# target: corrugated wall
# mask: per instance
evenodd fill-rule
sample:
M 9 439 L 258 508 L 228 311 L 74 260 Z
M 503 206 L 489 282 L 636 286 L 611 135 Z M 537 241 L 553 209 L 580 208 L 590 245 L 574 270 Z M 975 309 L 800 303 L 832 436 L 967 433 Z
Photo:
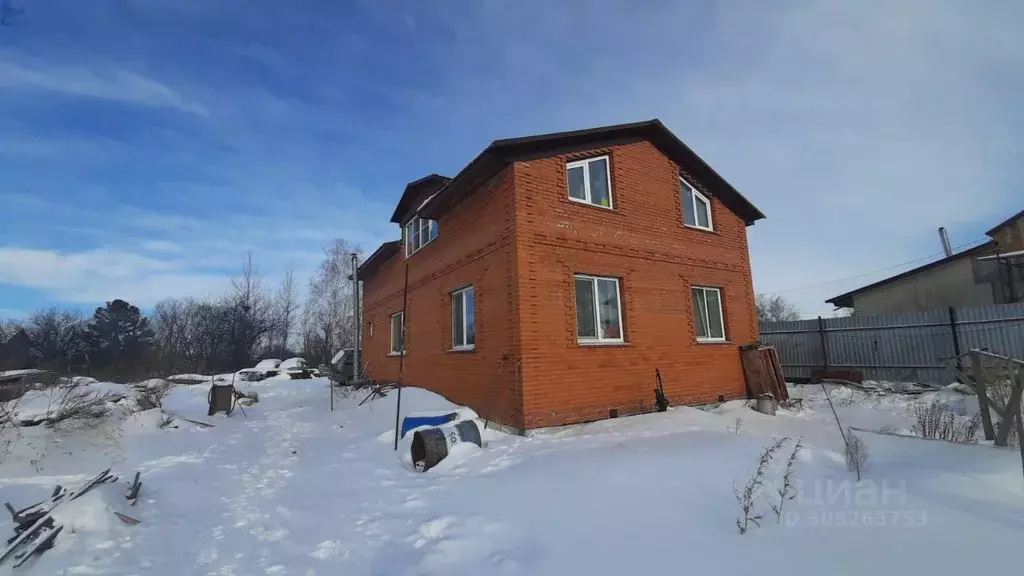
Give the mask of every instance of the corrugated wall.
M 786 378 L 810 378 L 813 370 L 826 367 L 854 369 L 863 372 L 866 379 L 948 384 L 951 379 L 940 358 L 954 356 L 954 324 L 947 309 L 909 314 L 860 316 L 783 322 L 760 323 L 762 342 L 777 347 Z M 1018 304 L 954 309 L 955 329 L 961 353 L 973 348 L 987 348 L 993 352 L 1024 359 L 1024 303 Z

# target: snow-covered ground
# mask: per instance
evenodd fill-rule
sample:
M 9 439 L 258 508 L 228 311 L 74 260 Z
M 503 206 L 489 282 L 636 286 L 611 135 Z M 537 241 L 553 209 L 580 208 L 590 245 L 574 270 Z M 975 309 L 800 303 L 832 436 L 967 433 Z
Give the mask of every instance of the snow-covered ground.
M 206 386 L 179 386 L 164 400 L 165 411 L 216 425 L 208 429 L 177 419 L 178 428 L 160 428 L 160 410 L 113 415 L 107 428 L 60 435 L 43 427 L 26 428 L 0 466 L 0 498 L 20 507 L 45 498 L 57 482 L 71 488 L 109 466 L 124 480 L 140 469 L 144 486 L 137 506 L 129 508 L 123 497 L 124 482 L 107 485 L 56 511 L 65 527 L 54 548 L 22 568 L 29 574 L 393 575 L 528 574 L 821 574 L 994 573 L 1020 562 L 1019 543 L 1024 535 L 1024 493 L 1020 462 L 1015 451 L 862 433 L 871 453 L 864 480 L 858 485 L 845 467 L 840 438 L 820 387 L 792 387 L 793 396 L 804 398 L 804 409 L 765 417 L 734 401 L 709 411 L 678 407 L 669 412 L 540 431 L 527 438 L 488 432 L 486 448 L 464 447 L 424 475 L 412 470 L 406 439 L 392 452 L 396 393 L 358 408 L 359 397 L 337 399 L 330 413 L 326 380 L 271 380 L 239 386 L 259 393 L 261 402 L 229 416 L 206 417 Z M 763 502 L 761 527 L 740 536 L 735 523 L 740 510 L 732 491 L 750 477 L 761 449 L 776 435 L 804 438 L 794 475 L 799 491 L 778 521 Z M 875 396 L 833 387 L 833 400 L 846 427 L 909 429 L 913 403 L 935 398 L 969 404 L 973 399 L 945 392 L 916 397 Z M 403 391 L 402 412 L 452 409 L 447 400 L 421 390 Z M 112 513 L 117 510 L 142 521 L 137 526 L 125 526 Z M 777 466 L 769 475 L 770 490 L 781 476 Z M 0 533 L 13 533 L 10 523 L 0 525 Z M 789 445 L 778 458 L 780 467 L 789 454 Z

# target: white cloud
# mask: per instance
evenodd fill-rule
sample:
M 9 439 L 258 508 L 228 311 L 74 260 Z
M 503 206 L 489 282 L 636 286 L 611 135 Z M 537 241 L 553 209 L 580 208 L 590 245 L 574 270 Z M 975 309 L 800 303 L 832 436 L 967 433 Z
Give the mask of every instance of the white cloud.
M 96 207 L 51 204 L 26 200 L 18 205 L 23 218 L 47 221 L 47 230 L 62 229 L 62 237 L 85 246 L 100 244 L 103 248 L 59 249 L 0 246 L 0 284 L 33 289 L 55 302 L 96 304 L 118 297 L 145 308 L 165 298 L 217 296 L 228 290 L 230 277 L 239 272 L 248 252 L 268 285 L 276 284 L 287 269 L 292 269 L 303 282 L 325 257 L 322 248 L 339 236 L 360 245 L 366 254 L 399 233 L 379 208 L 372 208 L 373 218 L 362 217 L 372 204 L 361 204 L 359 210 L 341 210 L 328 206 L 293 204 L 288 212 L 226 213 L 209 219 L 172 213 L 159 213 L 118 204 L 103 204 Z M 94 223 L 116 222 L 120 225 L 103 229 Z M 0 199 L 15 203 L 19 197 L 0 195 Z
M 150 78 L 120 68 L 108 67 L 97 68 L 77 67 L 52 68 L 36 63 L 30 68 L 0 59 L 0 87 L 42 90 L 76 96 L 175 109 L 194 114 L 207 115 L 206 109 L 198 103 L 188 101 L 180 94 L 171 88 Z
M 140 246 L 143 250 L 158 252 L 180 253 L 184 250 L 180 245 L 174 242 L 163 240 L 148 240 L 141 243 Z
M 127 251 L 97 250 L 70 252 L 0 247 L 0 283 L 38 289 L 50 295 L 54 300 L 77 303 L 95 303 L 120 297 L 140 306 L 148 306 L 166 297 L 207 296 L 225 288 L 224 275 L 187 273 L 181 262 L 148 258 Z
M 768 292 L 805 286 L 884 267 L 939 252 L 936 227 L 948 226 L 955 245 L 978 239 L 988 227 L 1020 209 L 1018 159 L 1024 156 L 1024 120 L 1017 96 L 1024 88 L 1024 46 L 1015 30 L 1024 13 L 1021 3 L 993 2 L 976 5 L 953 1 L 913 0 L 898 3 L 802 2 L 733 2 L 702 5 L 679 3 L 638 11 L 632 3 L 602 5 L 603 10 L 590 12 L 562 3 L 544 3 L 544 13 L 512 14 L 506 4 L 488 4 L 465 29 L 468 43 L 458 49 L 464 61 L 450 64 L 451 71 L 472 68 L 475 74 L 452 76 L 439 123 L 477 132 L 479 101 L 503 110 L 496 138 L 657 117 L 768 215 L 749 230 L 755 289 Z M 785 292 L 807 314 L 830 310 L 824 299 L 902 271 L 898 269 L 813 289 Z M 582 22 L 567 36 L 565 22 Z

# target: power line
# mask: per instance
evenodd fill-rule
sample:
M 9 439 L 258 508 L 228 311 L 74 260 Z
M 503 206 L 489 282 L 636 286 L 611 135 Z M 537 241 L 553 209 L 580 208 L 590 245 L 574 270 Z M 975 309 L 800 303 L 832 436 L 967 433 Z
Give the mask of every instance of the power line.
M 853 275 L 820 283 L 764 293 L 769 295 L 800 291 L 812 288 L 822 287 L 873 274 L 899 268 L 926 260 L 929 260 L 937 256 L 944 255 L 944 252 L 939 252 L 898 264 Z M 988 240 L 988 238 L 983 238 L 960 245 L 953 248 L 953 252 L 972 246 L 977 245 Z

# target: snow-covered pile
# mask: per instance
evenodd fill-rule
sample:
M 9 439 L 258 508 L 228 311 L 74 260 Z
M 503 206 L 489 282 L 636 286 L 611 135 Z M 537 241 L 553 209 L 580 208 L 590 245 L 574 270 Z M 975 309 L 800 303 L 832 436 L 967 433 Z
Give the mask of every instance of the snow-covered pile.
M 284 370 L 303 369 L 307 367 L 307 363 L 305 359 L 300 357 L 294 357 L 285 360 L 280 363 L 279 369 Z
M 414 472 L 408 455 L 409 435 L 392 451 L 397 393 L 358 407 L 365 394 L 337 394 L 331 412 L 326 379 L 244 383 L 259 392 L 261 402 L 229 416 L 206 416 L 205 386 L 175 386 L 163 401 L 165 411 L 214 425 L 159 428 L 158 413 L 141 411 L 123 420 L 116 451 L 80 438 L 33 438 L 41 452 L 34 466 L 18 458 L 0 463 L 0 491 L 17 506 L 43 499 L 57 482 L 69 487 L 111 464 L 123 478 L 140 469 L 144 484 L 138 505 L 127 512 L 142 523 L 126 527 L 111 514 L 123 504 L 117 491 L 92 493 L 80 507 L 63 510 L 61 521 L 76 528 L 59 535 L 56 547 L 27 565 L 30 574 L 240 574 L 455 575 L 464 574 L 595 575 L 700 573 L 814 575 L 824 574 L 995 573 L 1005 569 L 1024 534 L 1024 493 L 1017 453 L 984 445 L 959 445 L 862 433 L 871 453 L 864 480 L 858 485 L 845 467 L 841 440 L 820 388 L 793 387 L 792 396 L 804 398 L 804 408 L 765 417 L 734 401 L 710 411 L 681 407 L 668 412 L 539 431 L 526 438 L 485 430 L 485 448 L 458 444 L 449 458 L 425 474 Z M 797 491 L 778 521 L 768 507 L 788 452 L 769 471 L 761 525 L 741 537 L 734 524 L 740 511 L 732 489 L 748 480 L 763 446 L 779 435 L 804 438 L 793 470 Z M 909 426 L 914 404 L 935 397 L 885 397 L 872 404 L 843 400 L 845 392 L 832 388 L 843 423 L 854 427 Z M 459 410 L 444 398 L 423 390 L 403 390 L 402 413 Z

